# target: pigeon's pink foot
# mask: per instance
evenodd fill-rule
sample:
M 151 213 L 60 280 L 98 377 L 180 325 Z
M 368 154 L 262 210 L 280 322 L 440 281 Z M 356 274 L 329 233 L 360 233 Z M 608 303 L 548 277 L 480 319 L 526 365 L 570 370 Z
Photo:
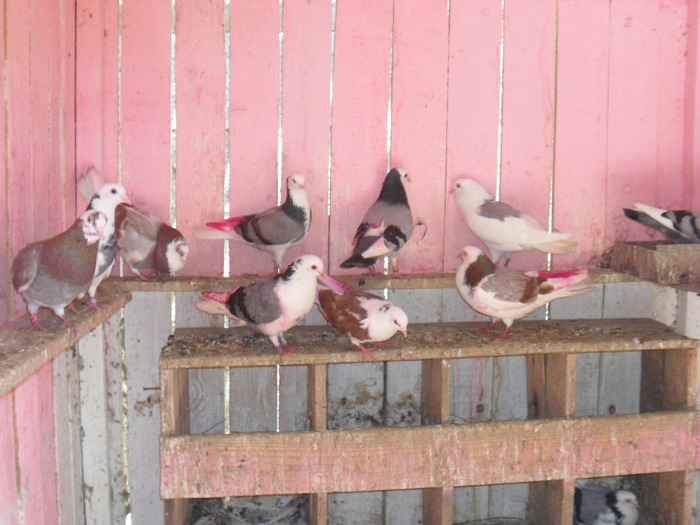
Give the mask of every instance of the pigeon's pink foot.
M 29 318 L 33 327 L 38 330 L 45 331 L 48 329 L 45 327 L 40 323 L 38 314 L 33 314 L 35 315 L 30 315 Z
M 502 333 L 498 333 L 492 332 L 491 334 L 493 338 L 501 339 L 505 339 L 508 335 L 509 331 L 509 327 L 507 325 L 506 327 Z
M 371 349 L 368 348 L 360 344 L 357 345 L 360 350 L 361 350 L 363 358 L 363 362 L 366 362 L 368 358 L 371 361 L 376 361 L 376 360 L 372 353 Z
M 98 303 L 96 299 L 97 298 L 91 297 L 87 305 L 84 309 L 85 310 L 94 309 L 99 312 L 104 312 L 104 310 Z
M 70 337 L 70 341 L 72 341 L 76 340 L 77 336 L 77 332 L 75 327 L 65 316 L 61 318 L 62 320 L 62 325 L 60 326 L 70 328 L 71 335 Z
M 151 281 L 155 280 L 159 277 L 159 273 L 155 270 L 151 269 L 145 269 L 135 273 L 140 280 L 145 281 Z
M 71 303 L 65 308 L 68 310 L 74 313 L 80 313 L 78 309 L 77 310 L 73 303 Z
M 297 349 L 301 348 L 301 346 L 295 344 L 285 343 L 277 347 L 278 354 L 281 355 L 290 354 L 294 354 L 294 350 Z
M 492 329 L 495 323 L 494 321 L 491 321 L 488 325 L 479 329 L 472 330 L 472 333 L 474 333 L 478 335 L 483 335 L 492 332 Z

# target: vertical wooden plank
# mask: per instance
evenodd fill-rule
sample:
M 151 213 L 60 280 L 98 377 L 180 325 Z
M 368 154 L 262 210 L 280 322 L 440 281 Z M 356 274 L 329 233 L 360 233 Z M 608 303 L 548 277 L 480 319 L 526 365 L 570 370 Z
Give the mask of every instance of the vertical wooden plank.
M 327 384 L 328 374 L 327 365 L 310 365 L 308 368 L 308 412 L 310 415 L 310 425 L 312 430 L 323 430 L 327 429 Z M 314 525 L 326 525 L 328 522 L 328 493 L 317 493 L 315 494 L 310 494 L 310 512 L 309 521 Z
M 13 394 L 8 394 L 0 398 L 0 485 L 4 488 L 0 492 L 0 522 L 9 525 L 19 524 L 19 510 L 20 496 L 17 485 L 17 466 L 15 434 L 15 420 L 13 410 Z
M 500 3 L 488 0 L 465 2 L 451 2 L 449 26 L 449 80 L 446 149 L 446 189 L 450 191 L 455 179 L 467 176 L 486 184 L 494 182 L 498 171 L 499 118 L 500 106 L 500 47 L 502 28 L 502 11 Z M 466 225 L 451 193 L 446 194 L 446 210 L 444 271 L 455 271 L 460 262 L 456 255 L 464 246 L 470 244 L 482 246 Z
M 328 264 L 328 189 L 330 134 L 330 99 L 332 23 L 332 1 L 308 2 L 301 0 L 284 1 L 283 17 L 282 102 L 283 177 L 300 171 L 306 178 L 306 188 L 311 204 L 313 220 L 306 240 L 287 257 L 286 263 L 291 262 L 296 255 L 311 253 L 318 255 Z
M 391 152 L 391 164 L 407 169 L 412 180 L 407 189 L 414 216 L 424 219 L 427 225 L 427 233 L 421 241 L 418 234 L 423 232 L 419 229 L 412 241 L 405 246 L 400 256 L 399 268 L 404 272 L 441 271 L 443 267 L 445 208 L 446 193 L 444 188 L 445 174 L 445 141 L 447 121 L 448 19 L 448 1 L 426 2 L 415 0 L 394 3 Z M 429 194 L 430 199 L 420 197 Z
M 376 200 L 383 180 L 387 172 L 387 111 L 389 106 L 393 9 L 390 2 L 357 1 L 337 3 L 333 80 L 331 204 L 330 229 L 330 273 L 339 273 L 339 263 L 349 254 L 354 233 L 368 207 Z M 408 196 L 415 195 L 415 188 L 408 188 Z
M 450 360 L 445 359 L 435 360 L 422 361 L 421 386 L 421 412 L 423 424 L 435 425 L 436 424 L 445 424 L 449 423 L 451 390 L 450 379 L 451 369 Z
M 277 204 L 277 168 L 279 109 L 280 60 L 279 53 L 280 25 L 279 0 L 267 0 L 252 2 L 245 0 L 231 0 L 230 5 L 230 189 L 229 197 L 231 217 L 261 211 Z M 263 275 L 272 273 L 273 265 L 270 255 L 239 243 L 231 243 L 230 274 L 250 273 Z M 282 180 L 282 199 L 285 195 L 286 183 Z
M 55 470 L 55 451 L 52 366 L 48 363 L 15 389 L 15 414 L 20 415 L 16 421 L 17 443 L 17 459 L 19 471 L 20 491 L 22 510 L 22 517 L 25 523 L 58 523 L 56 478 L 53 474 Z
M 502 181 L 501 199 L 533 217 L 544 227 L 548 225 L 550 181 L 553 165 L 554 97 L 556 30 L 556 0 L 508 3 L 505 8 L 503 86 Z M 512 258 L 511 267 L 519 269 L 545 268 L 546 256 L 538 252 L 520 252 Z
M 698 100 L 700 92 L 700 8 L 697 2 L 688 2 L 688 22 L 687 73 L 685 83 L 686 93 L 684 103 L 685 112 L 684 113 L 683 168 L 682 172 L 685 174 L 683 192 L 691 196 L 691 209 L 700 209 L 700 188 L 695 182 L 694 174 L 700 173 L 700 134 L 695 131 L 700 128 L 700 111 L 698 105 Z
M 176 2 L 176 44 L 175 65 L 177 126 L 176 159 L 176 196 L 177 226 L 188 241 L 192 256 L 184 270 L 189 275 L 219 275 L 223 267 L 223 242 L 201 241 L 193 237 L 192 231 L 213 216 L 223 216 L 223 200 L 225 160 L 225 100 L 226 78 L 224 19 L 224 0 L 199 0 L 194 2 Z
M 5 254 L 0 261 L 0 324 L 4 323 L 12 317 L 12 302 L 13 290 L 10 271 L 12 253 L 9 242 L 10 234 L 7 213 L 7 197 L 9 182 L 9 174 L 7 170 L 8 152 L 6 148 L 6 103 L 3 103 L 3 110 L 0 114 L 0 142 L 2 146 L 0 153 L 0 200 L 0 244 L 4 249 Z M 5 93 L 7 85 L 6 61 L 4 59 L 0 65 L 0 85 Z M 5 27 L 5 10 L 0 8 L 0 27 Z M 0 40 L 0 54 L 5 57 L 5 38 Z

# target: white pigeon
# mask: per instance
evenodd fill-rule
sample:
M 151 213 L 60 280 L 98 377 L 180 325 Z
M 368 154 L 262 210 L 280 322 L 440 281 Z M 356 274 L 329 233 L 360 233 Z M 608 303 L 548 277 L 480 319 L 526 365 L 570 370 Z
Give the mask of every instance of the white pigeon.
M 472 309 L 492 318 L 490 324 L 477 333 L 489 333 L 499 318 L 505 325 L 505 330 L 495 337 L 505 338 L 514 321 L 525 316 L 555 299 L 580 295 L 590 292 L 594 289 L 583 282 L 588 278 L 588 269 L 583 269 L 565 272 L 547 272 L 541 271 L 521 272 L 504 267 L 499 267 L 478 248 L 473 246 L 467 246 L 457 256 L 463 260 L 455 275 L 455 282 L 459 294 Z
M 75 336 L 75 328 L 65 316 L 65 309 L 75 299 L 83 295 L 91 284 L 94 273 L 99 243 L 107 221 L 104 214 L 96 210 L 89 210 L 82 215 L 69 229 L 49 239 L 32 243 L 21 250 L 12 261 L 12 282 L 14 287 L 22 296 L 26 303 L 30 319 L 34 327 L 41 330 L 45 329 L 39 322 L 38 311 L 40 307 L 49 307 L 63 322 L 62 326 L 71 328 L 72 340 Z
M 574 523 L 582 525 L 636 525 L 639 514 L 639 505 L 635 494 L 626 490 L 613 491 L 594 482 L 577 479 L 574 496 Z
M 405 169 L 393 168 L 385 178 L 379 196 L 366 213 L 357 229 L 353 239 L 351 255 L 342 262 L 340 266 L 344 268 L 360 267 L 370 269 L 370 273 L 374 273 L 374 265 L 380 257 L 389 256 L 390 266 L 393 273 L 399 273 L 396 261 L 398 252 L 411 236 L 414 227 L 412 215 L 404 185 L 404 181 L 411 181 Z
M 695 244 L 700 243 L 700 217 L 693 212 L 685 210 L 666 210 L 647 205 L 640 203 L 635 203 L 634 209 L 623 208 L 624 214 L 629 218 L 636 221 L 659 230 L 671 239 L 679 243 L 688 244 Z
M 283 353 L 283 347 L 289 347 L 283 334 L 303 319 L 312 309 L 316 294 L 317 278 L 330 287 L 335 287 L 334 283 L 326 278 L 323 262 L 316 255 L 304 255 L 290 264 L 284 272 L 270 279 L 245 286 L 226 292 L 204 292 L 202 301 L 195 303 L 196 308 L 204 312 L 217 315 L 224 315 L 234 320 L 237 326 L 248 325 L 267 336 L 273 344 L 278 352 Z
M 287 178 L 287 196 L 283 204 L 258 213 L 216 221 L 206 222 L 206 228 L 195 229 L 194 236 L 205 240 L 228 239 L 239 241 L 271 254 L 273 258 L 276 272 L 283 268 L 286 251 L 304 240 L 308 233 L 311 221 L 311 211 L 309 198 L 304 188 L 305 182 L 304 176 L 300 174 L 295 174 Z
M 497 263 L 501 256 L 505 256 L 507 266 L 512 253 L 532 249 L 547 253 L 568 254 L 576 249 L 579 242 L 571 239 L 570 233 L 549 232 L 530 216 L 517 210 L 504 202 L 498 201 L 482 186 L 472 179 L 464 178 L 456 181 L 453 187 L 456 202 L 469 228 L 488 248 L 493 261 Z
M 326 321 L 343 334 L 347 336 L 350 340 L 363 354 L 363 361 L 367 357 L 374 360 L 370 349 L 362 343 L 382 343 L 393 337 L 397 331 L 402 333 L 406 338 L 408 319 L 406 313 L 400 308 L 384 298 L 349 285 L 336 281 L 337 289 L 319 287 L 317 301 L 319 309 Z

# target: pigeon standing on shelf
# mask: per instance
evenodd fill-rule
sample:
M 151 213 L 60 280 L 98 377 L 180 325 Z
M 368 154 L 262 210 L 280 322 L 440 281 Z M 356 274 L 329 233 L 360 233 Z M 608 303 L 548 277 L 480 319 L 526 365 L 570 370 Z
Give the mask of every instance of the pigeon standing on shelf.
M 388 340 L 399 330 L 406 338 L 408 320 L 407 316 L 403 310 L 382 297 L 336 281 L 337 290 L 319 287 L 317 301 L 319 309 L 326 321 L 343 334 L 347 336 L 350 340 L 363 354 L 363 361 L 367 357 L 374 359 L 370 350 L 363 343 L 380 343 Z
M 624 490 L 613 491 L 598 484 L 588 481 L 576 481 L 574 497 L 574 523 L 584 525 L 636 525 L 638 518 L 639 506 L 636 496 L 631 492 Z
M 316 294 L 317 279 L 332 288 L 336 285 L 326 277 L 322 260 L 314 255 L 304 255 L 289 265 L 285 272 L 267 280 L 240 287 L 228 292 L 204 292 L 202 301 L 195 303 L 196 308 L 204 312 L 217 315 L 224 315 L 232 319 L 237 326 L 248 325 L 267 336 L 273 344 L 278 352 L 283 353 L 283 348 L 290 346 L 286 342 L 284 333 L 303 319 L 312 309 Z
M 177 229 L 173 228 L 157 217 L 128 204 L 120 204 L 116 206 L 115 218 L 116 240 L 119 253 L 134 273 L 143 279 L 153 278 L 163 275 L 170 275 L 180 270 L 186 262 L 189 251 L 189 247 L 183 236 Z
M 71 327 L 72 337 L 75 338 L 75 328 L 65 316 L 65 308 L 75 299 L 83 295 L 88 289 L 93 279 L 100 240 L 107 222 L 106 216 L 98 210 L 88 210 L 67 230 L 51 238 L 30 244 L 22 249 L 13 260 L 12 269 L 12 282 L 14 287 L 22 296 L 26 303 L 30 319 L 34 327 L 41 330 L 46 329 L 40 324 L 38 313 L 40 307 L 49 307 L 63 322 L 62 326 Z
M 492 260 L 497 263 L 501 256 L 505 256 L 507 267 L 512 253 L 532 249 L 544 252 L 564 255 L 573 252 L 579 243 L 571 238 L 571 234 L 547 231 L 533 218 L 500 201 L 496 201 L 486 189 L 472 179 L 465 178 L 456 181 L 452 190 L 455 195 L 456 202 L 469 228 L 488 248 Z
M 367 211 L 354 235 L 352 254 L 341 263 L 341 267 L 346 268 L 359 267 L 370 268 L 370 273 L 374 271 L 373 266 L 381 256 L 389 256 L 392 273 L 398 273 L 396 258 L 399 251 L 411 236 L 414 227 L 412 215 L 404 185 L 404 181 L 411 181 L 406 171 L 398 168 L 393 168 L 386 176 L 378 198 Z
M 588 276 L 588 271 L 584 269 L 565 272 L 546 272 L 542 271 L 522 272 L 503 267 L 499 267 L 478 248 L 468 245 L 457 256 L 463 260 L 455 275 L 456 286 L 460 295 L 472 309 L 492 318 L 490 324 L 477 333 L 489 333 L 499 318 L 505 323 L 505 330 L 495 337 L 505 338 L 514 321 L 525 316 L 555 299 L 577 296 L 594 290 L 584 282 Z
M 222 239 L 230 239 L 242 242 L 261 250 L 270 253 L 273 257 L 276 272 L 283 268 L 285 252 L 291 247 L 298 244 L 304 240 L 308 233 L 311 221 L 311 210 L 308 196 L 304 188 L 305 182 L 304 175 L 296 174 L 287 178 L 287 194 L 285 202 L 281 205 L 255 214 L 235 217 L 219 221 L 206 222 L 207 227 L 195 230 L 194 234 L 196 238 L 209 240 Z
M 631 219 L 656 229 L 660 231 L 670 238 L 678 243 L 687 244 L 695 244 L 700 243 L 700 217 L 691 211 L 681 210 L 666 210 L 639 203 L 635 203 L 634 209 L 623 208 L 624 214 Z

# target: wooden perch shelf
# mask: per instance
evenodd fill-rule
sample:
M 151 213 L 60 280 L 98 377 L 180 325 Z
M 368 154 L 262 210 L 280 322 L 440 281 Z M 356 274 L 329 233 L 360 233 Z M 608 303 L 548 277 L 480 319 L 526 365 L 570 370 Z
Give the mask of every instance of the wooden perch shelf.
M 470 323 L 413 324 L 407 338 L 394 347 L 374 350 L 377 361 L 422 361 L 422 426 L 326 431 L 326 385 L 328 364 L 362 362 L 362 354 L 329 327 L 297 327 L 289 332 L 288 340 L 304 346 L 293 354 L 277 356 L 266 339 L 246 329 L 178 329 L 163 350 L 160 359 L 162 397 L 161 496 L 166 500 L 166 523 L 184 524 L 188 498 L 282 494 L 311 494 L 312 523 L 327 524 L 327 493 L 423 488 L 423 523 L 452 524 L 454 486 L 532 482 L 530 494 L 534 524 L 570 524 L 573 510 L 573 490 L 575 478 L 636 474 L 645 474 L 645 490 L 654 491 L 659 507 L 653 510 L 670 524 L 691 522 L 694 470 L 700 467 L 697 443 L 700 419 L 695 409 L 696 341 L 677 334 L 663 324 L 647 319 L 598 320 L 518 322 L 506 341 L 472 335 Z M 278 365 L 309 366 L 309 410 L 312 431 L 299 432 L 259 432 L 189 436 L 188 369 L 199 368 L 270 366 Z M 451 358 L 526 355 L 530 419 L 460 425 L 449 424 Z M 642 350 L 641 415 L 575 417 L 577 353 L 621 352 Z

